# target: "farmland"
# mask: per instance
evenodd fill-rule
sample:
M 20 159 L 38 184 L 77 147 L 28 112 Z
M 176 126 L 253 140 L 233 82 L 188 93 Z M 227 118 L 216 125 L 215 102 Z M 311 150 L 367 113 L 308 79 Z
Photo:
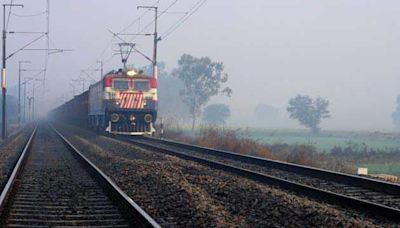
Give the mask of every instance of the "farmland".
M 241 136 L 248 137 L 261 143 L 274 144 L 280 143 L 295 144 L 310 144 L 317 148 L 318 151 L 323 152 L 328 152 L 336 146 L 346 147 L 350 145 L 360 147 L 365 146 L 372 149 L 377 149 L 400 148 L 400 134 L 375 132 L 352 132 L 330 131 L 323 131 L 318 135 L 310 135 L 306 130 L 272 130 L 251 128 L 247 128 L 241 131 Z
M 214 147 L 252 155 L 271 158 L 285 161 L 343 172 L 355 173 L 357 167 L 364 167 L 368 168 L 370 174 L 388 174 L 400 176 L 400 134 L 396 133 L 370 132 L 330 131 L 323 131 L 316 135 L 311 135 L 305 130 L 282 129 L 276 130 L 256 128 L 241 128 L 201 126 L 193 133 L 188 126 L 178 126 L 172 123 L 166 125 L 167 133 L 166 137 L 178 140 L 210 147 Z M 249 142 L 252 146 L 248 145 Z
M 312 145 L 319 152 L 328 154 L 332 154 L 340 159 L 346 160 L 356 167 L 367 167 L 370 173 L 380 173 L 400 175 L 400 134 L 394 133 L 370 132 L 351 132 L 329 131 L 324 131 L 317 135 L 310 135 L 307 131 L 297 130 L 272 130 L 249 128 L 241 131 L 241 136 L 252 139 L 262 144 L 267 144 L 271 145 L 278 144 L 287 144 L 291 145 L 300 144 Z M 337 149 L 342 153 L 335 153 Z

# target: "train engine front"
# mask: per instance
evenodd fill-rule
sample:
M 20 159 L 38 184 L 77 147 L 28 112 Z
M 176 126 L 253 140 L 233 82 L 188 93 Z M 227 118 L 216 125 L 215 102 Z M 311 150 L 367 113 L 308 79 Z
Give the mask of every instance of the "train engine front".
M 101 82 L 92 85 L 89 89 L 89 121 L 91 125 L 114 134 L 137 135 L 150 135 L 155 132 L 154 125 L 157 115 L 157 79 L 151 76 L 145 75 L 134 69 L 124 71 L 122 70 L 111 72 L 104 76 Z

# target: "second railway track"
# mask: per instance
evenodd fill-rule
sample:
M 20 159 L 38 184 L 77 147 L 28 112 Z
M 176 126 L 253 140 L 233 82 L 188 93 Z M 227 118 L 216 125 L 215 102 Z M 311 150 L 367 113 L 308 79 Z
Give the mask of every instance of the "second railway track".
M 159 225 L 128 197 L 106 176 L 84 157 L 60 134 L 49 126 L 40 126 L 35 130 L 21 155 L 7 184 L 0 197 L 1 221 L 1 226 L 14 227 L 85 226 L 114 227 L 159 227 Z
M 173 155 L 185 159 L 201 163 L 211 167 L 223 170 L 243 176 L 247 178 L 265 183 L 279 186 L 295 192 L 332 203 L 354 208 L 358 210 L 400 221 L 400 185 L 362 177 L 345 174 L 282 162 L 218 150 L 191 145 L 168 140 L 161 140 L 154 138 L 139 138 L 131 139 L 123 138 L 130 142 L 148 149 Z

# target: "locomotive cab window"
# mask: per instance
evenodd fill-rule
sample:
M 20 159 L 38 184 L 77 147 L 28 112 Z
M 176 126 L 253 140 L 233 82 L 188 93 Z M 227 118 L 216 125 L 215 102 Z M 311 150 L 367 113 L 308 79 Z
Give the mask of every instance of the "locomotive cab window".
M 141 91 L 149 91 L 150 88 L 149 81 L 145 80 L 134 80 L 134 90 Z
M 120 79 L 114 79 L 113 81 L 113 85 L 114 89 L 119 90 L 128 90 L 129 88 L 129 82 L 128 80 Z

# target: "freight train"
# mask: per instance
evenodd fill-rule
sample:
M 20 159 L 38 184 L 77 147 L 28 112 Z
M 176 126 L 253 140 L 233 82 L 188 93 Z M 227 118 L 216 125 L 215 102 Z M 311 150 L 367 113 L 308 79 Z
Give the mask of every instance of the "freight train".
M 154 127 L 157 116 L 157 78 L 155 77 L 146 75 L 142 72 L 136 69 L 123 70 L 121 69 L 117 71 L 112 71 L 102 77 L 102 80 L 90 85 L 89 89 L 81 94 L 76 96 L 71 100 L 51 111 L 50 114 L 53 119 L 64 120 L 64 121 L 87 126 L 94 129 L 108 132 L 113 134 L 134 135 L 152 135 L 155 131 Z

